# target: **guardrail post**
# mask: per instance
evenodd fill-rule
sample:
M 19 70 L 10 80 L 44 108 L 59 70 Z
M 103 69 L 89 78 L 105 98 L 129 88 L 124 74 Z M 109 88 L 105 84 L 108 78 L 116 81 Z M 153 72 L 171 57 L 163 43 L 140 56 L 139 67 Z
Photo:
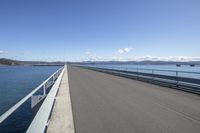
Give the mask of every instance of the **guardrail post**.
M 178 88 L 179 83 L 178 76 L 178 71 L 176 71 L 176 78 L 177 82 L 176 80 L 176 85 Z
M 44 84 L 43 87 L 43 94 L 45 97 L 46 93 L 46 84 Z
M 152 69 L 152 81 L 154 81 L 154 69 Z
M 54 84 L 55 80 L 54 74 L 52 78 L 53 78 L 53 82 Z

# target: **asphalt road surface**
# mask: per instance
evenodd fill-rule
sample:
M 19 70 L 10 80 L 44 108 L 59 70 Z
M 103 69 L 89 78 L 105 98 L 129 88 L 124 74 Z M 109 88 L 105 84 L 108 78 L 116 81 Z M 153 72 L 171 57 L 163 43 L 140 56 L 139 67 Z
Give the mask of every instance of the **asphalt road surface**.
M 81 68 L 70 66 L 68 67 L 69 75 L 69 81 L 73 115 L 75 130 L 76 133 L 200 133 L 200 96 L 193 94 L 151 84 L 111 75 Z

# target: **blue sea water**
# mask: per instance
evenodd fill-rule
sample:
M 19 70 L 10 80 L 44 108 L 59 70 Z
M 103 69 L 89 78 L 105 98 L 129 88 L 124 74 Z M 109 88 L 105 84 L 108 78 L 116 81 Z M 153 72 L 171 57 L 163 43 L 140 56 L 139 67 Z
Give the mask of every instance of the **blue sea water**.
M 106 68 L 113 69 L 123 70 L 132 71 L 136 71 L 146 73 L 152 73 L 152 69 L 154 74 L 159 74 L 172 76 L 176 76 L 176 72 L 174 71 L 178 71 L 178 76 L 182 77 L 195 78 L 200 79 L 200 66 L 191 67 L 190 65 L 182 65 L 179 67 L 178 67 L 175 65 L 132 65 L 126 64 L 128 65 L 91 65 L 89 66 L 96 67 Z
M 0 115 L 4 113 L 6 111 L 21 99 L 24 97 L 45 80 L 57 70 L 61 67 L 57 66 L 0 66 Z M 28 124 L 33 116 L 31 115 L 30 100 L 29 100 L 22 106 L 25 106 L 19 109 L 15 112 L 14 116 L 10 117 L 6 122 L 1 125 L 0 126 L 0 132 L 24 132 L 27 127 Z M 21 124 L 21 119 L 23 121 L 25 122 Z M 15 123 L 20 123 L 19 126 Z

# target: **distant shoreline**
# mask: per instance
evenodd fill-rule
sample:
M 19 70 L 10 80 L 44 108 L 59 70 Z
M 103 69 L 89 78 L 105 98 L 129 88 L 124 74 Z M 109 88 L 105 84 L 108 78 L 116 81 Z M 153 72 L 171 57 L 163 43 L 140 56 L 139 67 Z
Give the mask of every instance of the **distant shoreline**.
M 43 64 L 45 65 L 41 64 L 43 65 L 38 64 L 34 64 L 30 65 L 31 64 L 26 64 L 12 65 L 0 64 L 0 66 L 63 66 L 65 64 L 51 64 L 53 65 L 49 64 Z
M 70 64 L 87 65 L 175 65 L 179 66 L 184 65 L 190 65 L 192 67 L 198 66 L 200 65 L 200 61 L 187 61 L 183 62 L 177 61 L 153 61 L 149 60 L 141 61 L 92 61 L 74 62 L 66 62 L 60 61 L 54 62 L 36 61 L 24 61 L 14 60 L 3 58 L 1 58 L 0 61 L 0 66 L 16 66 L 20 65 L 25 66 L 61 66 L 68 63 Z

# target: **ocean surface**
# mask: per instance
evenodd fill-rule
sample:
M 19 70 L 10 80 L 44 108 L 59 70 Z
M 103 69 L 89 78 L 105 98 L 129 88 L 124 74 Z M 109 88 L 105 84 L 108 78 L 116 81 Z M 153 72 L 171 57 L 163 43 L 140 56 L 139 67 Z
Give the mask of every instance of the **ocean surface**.
M 24 97 L 45 80 L 50 76 L 57 70 L 61 67 L 55 66 L 0 66 L 0 115 L 4 113 L 6 111 L 21 99 Z M 1 125 L 0 126 L 0 132 L 24 132 L 27 127 L 27 125 L 30 121 L 33 116 L 31 115 L 32 111 L 30 107 L 30 100 L 29 100 L 22 106 L 25 106 L 19 109 L 15 112 L 14 116 L 12 116 Z M 22 124 L 21 121 L 26 121 Z M 16 123 L 20 123 L 21 124 L 16 124 Z
M 105 68 L 121 70 L 134 71 L 146 73 L 152 73 L 152 69 L 154 74 L 160 74 L 165 75 L 176 76 L 176 71 L 178 71 L 178 76 L 180 77 L 184 77 L 195 78 L 200 79 L 200 66 L 198 65 L 192 67 L 189 65 L 182 65 L 179 67 L 178 67 L 175 65 L 90 65 L 88 66 L 95 67 Z

